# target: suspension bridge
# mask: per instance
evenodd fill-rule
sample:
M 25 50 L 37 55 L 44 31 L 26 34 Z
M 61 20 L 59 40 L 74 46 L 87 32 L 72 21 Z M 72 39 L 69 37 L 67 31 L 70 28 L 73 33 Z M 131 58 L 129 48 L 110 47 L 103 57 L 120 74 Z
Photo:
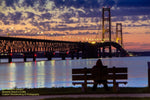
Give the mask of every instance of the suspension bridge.
M 54 57 L 60 57 L 64 60 L 67 56 L 72 58 L 73 60 L 75 56 L 78 60 L 79 57 L 86 58 L 108 57 L 114 57 L 112 56 L 123 57 L 128 56 L 128 55 L 127 51 L 123 48 L 123 41 L 122 28 L 122 24 L 120 23 L 116 23 L 116 40 L 114 41 L 112 41 L 111 24 L 111 15 L 110 8 L 103 8 L 102 11 L 102 41 L 100 42 L 94 42 L 90 43 L 86 42 L 77 42 L 52 40 L 38 39 L 24 38 L 12 37 L 8 37 L 0 36 L 0 58 L 8 58 L 8 62 L 12 62 L 12 58 L 14 57 L 19 58 L 24 58 L 24 62 L 26 62 L 26 59 L 29 58 L 33 58 L 33 61 L 36 61 L 36 58 L 39 57 L 45 57 L 49 59 L 47 60 L 51 60 L 53 56 Z M 60 53 L 56 55 L 56 51 Z

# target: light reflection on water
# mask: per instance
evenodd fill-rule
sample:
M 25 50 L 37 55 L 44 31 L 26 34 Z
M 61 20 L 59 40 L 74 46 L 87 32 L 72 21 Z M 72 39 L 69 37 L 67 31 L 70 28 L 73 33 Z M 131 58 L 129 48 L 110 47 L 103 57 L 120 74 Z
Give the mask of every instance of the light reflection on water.
M 20 88 L 33 88 L 52 87 L 71 87 L 73 86 L 71 80 L 72 82 L 72 68 L 82 68 L 86 67 L 91 68 L 96 63 L 97 59 L 81 59 L 77 60 L 61 60 L 43 61 L 35 62 L 15 63 L 1 63 L 0 66 L 0 89 L 5 88 L 5 89 L 17 87 Z M 147 62 L 150 61 L 150 57 L 127 57 L 125 58 L 106 58 L 102 59 L 104 65 L 108 65 L 108 67 L 114 67 L 112 66 L 123 67 L 128 67 L 128 84 L 125 86 L 130 87 L 146 87 L 148 83 L 147 76 Z M 123 86 L 125 85 L 120 85 Z

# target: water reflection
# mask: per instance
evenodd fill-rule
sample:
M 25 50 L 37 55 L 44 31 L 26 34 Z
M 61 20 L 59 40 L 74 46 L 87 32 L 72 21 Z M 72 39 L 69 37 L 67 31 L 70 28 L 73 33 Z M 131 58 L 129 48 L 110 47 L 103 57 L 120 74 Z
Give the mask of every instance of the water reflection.
M 91 68 L 96 63 L 97 59 L 81 59 L 77 60 L 59 60 L 45 61 L 36 62 L 16 63 L 12 63 L 0 64 L 0 89 L 5 88 L 12 88 L 16 87 L 21 88 L 33 88 L 52 87 L 68 87 L 72 86 L 72 68 L 82 68 L 86 67 Z M 103 63 L 109 67 L 117 66 L 118 67 L 128 67 L 128 82 L 127 86 L 132 87 L 143 87 L 147 86 L 147 61 L 149 61 L 150 57 L 136 57 L 132 58 L 113 58 L 109 59 L 109 58 L 102 59 Z
M 46 86 L 45 85 L 45 69 L 44 64 L 40 64 L 42 63 L 38 64 L 37 66 L 35 65 L 34 67 L 37 67 L 37 88 L 42 87 Z
M 33 80 L 32 75 L 32 63 L 30 62 L 28 62 L 23 65 L 25 65 L 24 68 L 24 73 L 25 85 L 26 89 L 28 86 L 28 88 L 32 88 L 33 87 L 32 84 L 32 78 Z
M 12 88 L 16 87 L 16 64 L 14 63 L 10 63 L 9 74 L 9 87 L 7 88 Z
M 50 85 L 51 87 L 55 87 L 55 73 L 56 75 L 55 66 L 55 60 L 52 60 L 50 63 L 51 68 L 50 69 L 50 81 L 51 79 Z

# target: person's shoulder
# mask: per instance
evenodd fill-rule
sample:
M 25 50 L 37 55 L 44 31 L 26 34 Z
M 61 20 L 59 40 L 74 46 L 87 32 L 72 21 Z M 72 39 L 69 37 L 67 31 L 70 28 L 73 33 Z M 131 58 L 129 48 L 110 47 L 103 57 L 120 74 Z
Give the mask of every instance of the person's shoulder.
M 109 66 L 103 66 L 103 68 L 107 68 Z
M 95 65 L 91 68 L 96 68 L 98 66 Z

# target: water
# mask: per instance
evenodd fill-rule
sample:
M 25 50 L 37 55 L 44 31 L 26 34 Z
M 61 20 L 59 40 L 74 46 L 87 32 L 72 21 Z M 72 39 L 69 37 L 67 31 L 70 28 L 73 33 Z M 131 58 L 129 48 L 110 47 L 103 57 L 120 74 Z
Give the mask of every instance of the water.
M 21 63 L 1 63 L 0 66 L 0 89 L 10 89 L 15 87 L 20 88 L 33 88 L 52 87 L 74 87 L 72 84 L 72 68 L 85 68 L 83 67 L 91 68 L 96 63 L 97 59 L 89 59 L 69 60 L 71 59 L 64 60 L 60 60 L 56 59 L 58 60 L 46 61 L 42 61 Z M 122 85 L 120 86 L 127 87 L 146 87 L 148 86 L 147 73 L 148 75 L 147 69 L 148 71 L 147 62 L 150 61 L 150 57 L 125 57 L 123 58 L 106 58 L 102 59 L 104 65 L 108 65 L 108 67 L 114 67 L 112 66 L 123 67 L 128 67 L 128 84 L 126 85 Z

